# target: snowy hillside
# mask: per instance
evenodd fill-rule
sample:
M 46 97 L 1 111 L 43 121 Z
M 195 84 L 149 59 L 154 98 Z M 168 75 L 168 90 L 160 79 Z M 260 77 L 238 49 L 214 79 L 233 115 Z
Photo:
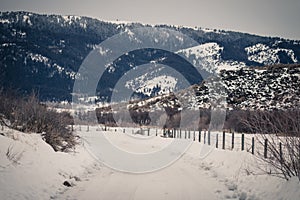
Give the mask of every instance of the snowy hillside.
M 277 47 L 279 46 L 278 43 L 273 45 L 274 46 L 270 47 L 266 45 L 258 43 L 258 44 L 248 47 L 245 48 L 246 51 L 248 56 L 248 60 L 267 65 L 277 64 L 281 62 L 281 60 L 280 55 L 283 54 L 289 58 L 292 62 L 297 63 L 298 61 L 295 55 L 293 50 L 281 48 Z
M 205 69 L 211 73 L 219 72 L 222 70 L 234 70 L 239 69 L 246 66 L 247 65 L 243 62 L 233 61 L 227 60 L 229 61 L 225 61 L 221 58 L 221 54 L 224 48 L 219 45 L 220 44 L 214 43 L 207 43 L 194 47 L 182 50 L 176 53 L 180 54 L 178 55 L 182 54 L 184 55 L 192 61 L 194 66 L 201 66 Z
M 129 81 L 126 85 L 129 88 L 131 88 L 138 93 L 142 93 L 145 95 L 150 96 L 148 97 L 153 96 L 152 94 L 160 95 L 169 93 L 175 91 L 176 80 L 174 77 L 170 76 L 158 76 L 153 78 L 153 79 L 148 80 L 146 79 L 145 81 L 145 76 L 141 76 L 134 80 Z M 155 89 L 157 89 L 157 91 L 155 94 Z M 135 82 L 139 81 L 139 83 L 137 83 Z
M 262 69 L 258 68 L 242 68 L 238 70 L 224 70 L 220 72 L 220 80 L 215 83 L 221 83 L 225 97 L 226 97 L 227 107 L 233 109 L 233 108 L 248 109 L 281 109 L 298 108 L 300 105 L 300 68 L 298 64 L 294 66 L 282 66 L 266 67 Z M 163 109 L 163 102 L 168 98 L 168 101 L 179 101 L 173 103 L 178 107 L 183 107 L 188 109 L 209 108 L 210 104 L 209 98 L 213 95 L 209 93 L 209 89 L 207 84 L 214 85 L 214 81 L 212 82 L 206 82 L 195 85 L 185 90 L 175 93 L 175 97 L 171 98 L 164 96 L 157 97 L 152 100 L 148 99 L 144 101 L 146 103 L 138 103 L 144 107 L 149 107 L 153 109 Z
M 101 100 L 108 100 L 116 82 L 130 70 L 139 65 L 150 64 L 154 62 L 171 67 L 191 79 L 192 84 L 200 83 L 201 79 L 194 74 L 189 67 L 193 65 L 209 72 L 219 72 L 223 69 L 231 70 L 238 69 L 248 66 L 259 66 L 275 64 L 288 64 L 299 63 L 300 57 L 300 42 L 279 38 L 264 37 L 243 33 L 194 27 L 163 25 L 151 25 L 120 21 L 108 22 L 81 16 L 42 15 L 33 13 L 19 11 L 21 12 L 0 12 L 0 56 L 2 61 L 0 65 L 0 84 L 5 88 L 14 88 L 28 94 L 33 90 L 37 90 L 42 100 L 70 100 L 74 82 L 78 77 L 85 78 L 77 73 L 83 61 L 92 50 L 97 50 L 98 45 L 115 35 L 124 32 L 131 41 L 141 41 L 146 38 L 137 38 L 133 33 L 133 29 L 152 27 L 168 29 L 178 31 L 194 40 L 198 44 L 187 48 L 182 48 L 173 53 L 161 51 L 154 51 L 147 49 L 141 49 L 124 55 L 115 60 L 110 66 L 99 66 L 106 69 L 106 80 L 97 87 L 97 94 Z M 139 76 L 128 79 L 127 89 L 145 98 L 153 93 L 162 94 L 181 87 L 177 85 L 179 79 L 175 75 L 156 73 L 149 68 L 148 77 L 144 79 Z M 155 41 L 167 41 L 168 34 L 161 34 L 158 38 L 151 38 Z M 173 43 L 181 44 L 183 37 L 178 37 Z M 149 86 L 158 83 L 157 87 L 145 87 L 145 80 Z M 167 80 L 158 79 L 163 76 L 168 76 Z M 123 48 L 125 44 L 118 44 L 118 48 Z

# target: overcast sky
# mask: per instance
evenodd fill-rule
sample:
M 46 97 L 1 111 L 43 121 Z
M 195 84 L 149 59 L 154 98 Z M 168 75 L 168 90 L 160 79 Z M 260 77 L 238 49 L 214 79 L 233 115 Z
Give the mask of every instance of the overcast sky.
M 277 36 L 292 39 L 300 40 L 300 0 L 182 0 L 180 1 L 172 0 L 80 0 L 0 0 L 1 4 L 0 11 L 9 11 L 22 10 L 48 14 L 79 15 L 92 17 L 105 20 L 121 20 L 155 24 L 169 24 L 221 29 L 239 31 L 270 36 Z

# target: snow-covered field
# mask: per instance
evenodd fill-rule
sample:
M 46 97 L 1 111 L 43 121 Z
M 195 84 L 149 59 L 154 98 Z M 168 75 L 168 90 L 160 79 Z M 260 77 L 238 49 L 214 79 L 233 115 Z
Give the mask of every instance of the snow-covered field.
M 159 135 L 155 136 L 155 131 L 150 132 L 150 137 L 140 135 L 130 136 L 131 132 L 135 132 L 139 129 L 125 128 L 125 134 L 123 128 L 113 128 L 105 132 L 96 127 L 89 127 L 88 133 L 86 127 L 77 128 L 77 133 L 81 138 L 81 142 L 76 148 L 74 152 L 67 153 L 55 152 L 42 139 L 39 134 L 25 134 L 6 128 L 2 131 L 0 126 L 0 193 L 1 199 L 130 199 L 251 199 L 300 199 L 300 182 L 295 178 L 288 181 L 264 174 L 260 174 L 255 157 L 246 151 L 237 151 L 214 149 L 206 156 L 201 156 L 202 150 L 208 148 L 207 144 L 191 141 L 191 145 L 188 149 L 176 162 L 162 169 L 153 172 L 136 174 L 117 171 L 96 160 L 89 152 L 89 146 L 91 141 L 100 141 L 104 136 L 121 149 L 125 151 L 139 153 L 147 153 L 160 150 L 172 143 L 173 139 L 160 137 L 161 132 L 157 131 Z M 66 180 L 73 187 L 67 187 L 63 185 Z

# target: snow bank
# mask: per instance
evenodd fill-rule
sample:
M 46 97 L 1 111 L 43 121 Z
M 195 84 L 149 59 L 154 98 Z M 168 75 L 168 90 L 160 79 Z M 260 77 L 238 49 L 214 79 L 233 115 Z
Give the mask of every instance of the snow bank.
M 27 134 L 6 128 L 2 132 L 0 129 L 0 193 L 1 199 L 50 199 L 50 197 L 55 197 L 57 192 L 65 190 L 63 183 L 65 181 L 75 185 L 81 175 L 88 172 L 88 170 L 92 169 L 94 161 L 86 151 L 83 145 L 78 145 L 74 152 L 69 153 L 55 152 L 54 151 L 51 146 L 44 142 L 39 134 Z

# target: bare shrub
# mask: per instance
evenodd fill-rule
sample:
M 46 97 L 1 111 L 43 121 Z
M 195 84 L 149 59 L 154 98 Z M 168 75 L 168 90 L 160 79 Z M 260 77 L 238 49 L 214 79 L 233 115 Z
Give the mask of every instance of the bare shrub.
M 23 155 L 24 151 L 18 152 L 15 151 L 12 145 L 11 145 L 7 148 L 6 155 L 7 159 L 13 163 L 11 164 L 19 164 L 19 161 Z
M 270 165 L 273 168 L 267 170 L 268 173 L 287 179 L 287 180 L 293 176 L 297 176 L 300 181 L 300 112 L 299 108 L 294 110 L 284 110 L 262 111 L 250 112 L 248 117 L 243 121 L 246 126 L 254 133 L 259 133 L 258 141 L 263 145 L 266 140 L 268 141 L 267 150 L 269 156 L 259 154 L 259 158 Z
M 49 110 L 46 106 L 41 104 L 38 99 L 34 93 L 26 98 L 23 98 L 12 92 L 8 93 L 1 92 L 0 95 L 1 104 L 0 102 L 0 113 L 2 113 L 6 119 L 10 121 L 10 127 L 17 130 L 24 132 L 33 132 L 42 134 L 43 138 L 46 142 L 52 146 L 55 151 L 66 151 L 73 147 L 76 143 L 75 138 L 68 126 L 73 123 L 72 118 L 70 114 L 65 112 L 61 113 L 58 113 L 53 110 Z

